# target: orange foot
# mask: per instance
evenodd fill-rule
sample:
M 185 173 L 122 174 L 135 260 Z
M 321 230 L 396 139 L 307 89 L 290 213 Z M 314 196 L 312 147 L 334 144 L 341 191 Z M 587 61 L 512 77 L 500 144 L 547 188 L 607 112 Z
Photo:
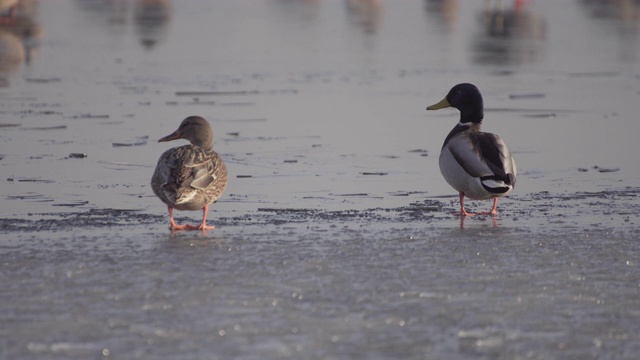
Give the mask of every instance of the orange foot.
M 189 224 L 179 225 L 172 221 L 170 228 L 172 230 L 191 230 L 196 229 L 198 228 L 194 226 Z
M 211 225 L 206 225 L 206 223 L 201 223 L 201 224 L 197 226 L 191 225 L 189 224 L 185 225 L 185 229 L 188 230 L 201 230 L 205 231 L 207 230 L 211 230 L 215 229 L 215 226 Z
M 467 211 L 463 209 L 463 210 L 458 213 L 455 213 L 458 215 L 462 217 L 477 215 L 477 213 L 467 212 Z
M 497 216 L 498 212 L 497 211 L 497 206 L 498 198 L 494 198 L 493 201 L 493 205 L 492 209 L 488 212 L 483 212 L 479 214 L 486 215 L 490 215 L 494 217 Z

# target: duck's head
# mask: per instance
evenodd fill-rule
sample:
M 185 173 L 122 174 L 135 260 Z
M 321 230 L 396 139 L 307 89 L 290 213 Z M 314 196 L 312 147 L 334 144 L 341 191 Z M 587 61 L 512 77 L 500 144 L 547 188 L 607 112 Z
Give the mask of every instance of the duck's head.
M 191 116 L 184 119 L 177 130 L 170 134 L 158 140 L 158 142 L 165 142 L 178 139 L 187 139 L 192 145 L 208 149 L 213 147 L 213 138 L 212 129 L 208 121 L 199 116 Z
M 478 89 L 475 85 L 468 83 L 461 83 L 453 87 L 442 101 L 427 107 L 427 110 L 436 110 L 448 107 L 452 107 L 458 109 L 461 114 L 460 123 L 466 123 L 472 122 L 475 123 L 481 123 L 483 118 L 483 99 Z

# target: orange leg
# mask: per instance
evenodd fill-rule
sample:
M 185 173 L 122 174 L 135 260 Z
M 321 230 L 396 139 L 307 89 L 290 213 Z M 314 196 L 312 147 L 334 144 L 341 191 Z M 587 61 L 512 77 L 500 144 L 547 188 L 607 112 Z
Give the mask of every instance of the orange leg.
M 465 210 L 464 205 L 464 196 L 465 196 L 464 192 L 460 192 L 459 194 L 460 204 L 460 216 L 463 217 L 474 215 L 475 215 L 474 213 L 470 213 Z
M 496 216 L 498 214 L 497 209 L 498 198 L 494 198 L 493 206 L 489 214 L 493 216 Z
M 215 226 L 213 225 L 210 226 L 206 225 L 206 219 L 209 205 L 205 205 L 203 209 L 203 216 L 201 224 L 197 226 L 190 225 L 186 225 L 186 229 L 193 230 L 211 230 L 215 229 Z
M 169 206 L 168 205 L 168 210 L 170 217 L 170 222 L 171 224 L 170 229 L 175 230 L 182 230 L 189 229 L 193 228 L 193 226 L 188 224 L 184 225 L 177 225 L 173 217 L 173 208 Z
M 498 212 L 497 211 L 497 206 L 498 198 L 494 198 L 493 201 L 493 205 L 492 209 L 488 212 L 484 212 L 480 214 L 486 215 L 497 216 Z
M 497 206 L 498 198 L 494 198 L 493 201 L 493 205 L 492 209 L 488 212 L 475 213 L 467 212 L 464 208 L 464 192 L 460 192 L 460 205 L 461 207 L 460 212 L 460 216 L 465 217 L 465 216 L 478 215 L 490 215 L 495 217 L 498 213 L 497 210 Z
M 203 209 L 203 215 L 202 222 L 198 227 L 199 230 L 211 230 L 215 229 L 215 226 L 213 225 L 207 226 L 206 223 L 206 219 L 208 212 L 209 205 L 207 203 Z

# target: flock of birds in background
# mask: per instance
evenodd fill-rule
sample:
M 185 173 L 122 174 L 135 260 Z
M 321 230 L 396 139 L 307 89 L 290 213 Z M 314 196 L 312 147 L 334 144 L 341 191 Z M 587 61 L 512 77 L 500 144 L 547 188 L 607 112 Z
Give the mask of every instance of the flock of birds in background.
M 460 120 L 447 136 L 442 147 L 439 159 L 440 170 L 446 181 L 459 192 L 461 217 L 478 214 L 497 215 L 497 199 L 511 192 L 516 182 L 516 164 L 505 142 L 497 135 L 481 131 L 481 124 L 484 117 L 482 97 L 477 87 L 472 84 L 464 83 L 453 87 L 442 101 L 428 107 L 427 110 L 436 110 L 452 106 L 460 111 Z M 219 154 L 213 150 L 213 131 L 208 121 L 198 116 L 190 116 L 183 120 L 177 130 L 158 140 L 164 142 L 179 139 L 189 140 L 190 144 L 170 149 L 164 152 L 159 159 L 151 181 L 153 193 L 168 206 L 171 230 L 210 230 L 216 227 L 205 223 L 210 204 L 216 201 L 224 192 L 227 182 L 227 169 Z M 177 224 L 173 216 L 173 209 L 184 210 L 202 210 L 202 220 L 199 225 Z M 493 207 L 489 212 L 473 213 L 467 212 L 464 207 L 464 197 L 476 200 L 493 199 Z

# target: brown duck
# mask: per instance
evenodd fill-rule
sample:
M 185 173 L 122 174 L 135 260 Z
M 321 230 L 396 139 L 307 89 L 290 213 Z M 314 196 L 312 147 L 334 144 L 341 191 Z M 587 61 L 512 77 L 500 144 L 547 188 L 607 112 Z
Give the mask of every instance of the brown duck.
M 212 129 L 208 121 L 198 116 L 190 116 L 183 120 L 178 129 L 172 133 L 158 140 L 159 143 L 179 139 L 188 140 L 191 144 L 173 148 L 166 151 L 160 156 L 151 181 L 153 191 L 157 197 L 167 205 L 171 224 L 170 228 L 174 230 L 210 230 L 216 227 L 206 225 L 206 218 L 210 204 L 217 200 L 224 192 L 227 182 L 227 169 L 221 158 L 213 149 L 213 136 Z M 197 226 L 188 224 L 182 225 L 176 224 L 173 215 L 173 209 L 184 210 L 203 210 L 202 222 Z

